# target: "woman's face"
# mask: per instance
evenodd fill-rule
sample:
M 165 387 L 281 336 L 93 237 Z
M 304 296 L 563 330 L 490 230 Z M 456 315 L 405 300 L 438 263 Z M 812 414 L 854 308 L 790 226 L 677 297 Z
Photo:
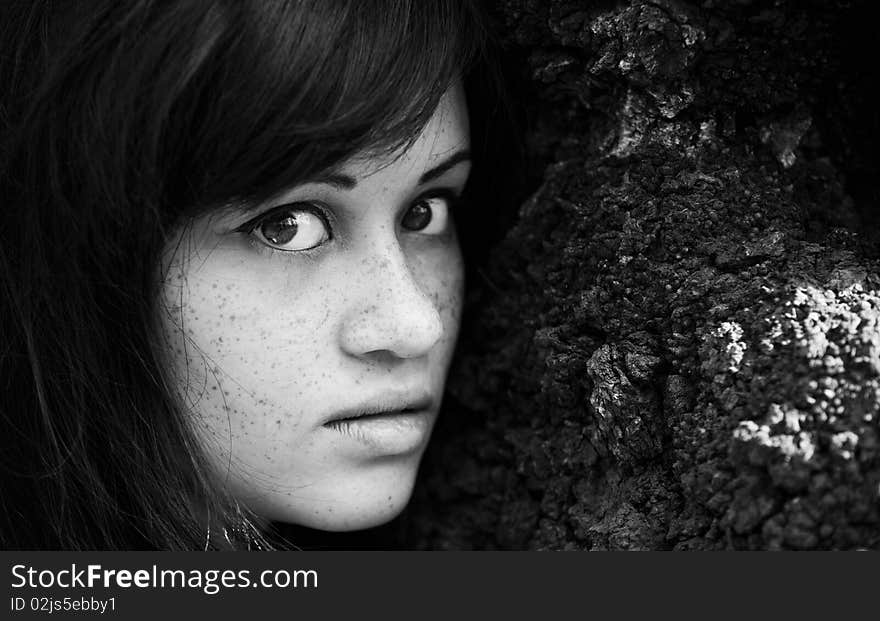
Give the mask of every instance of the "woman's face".
M 462 91 L 455 87 L 445 97 L 415 143 L 396 158 L 360 154 L 331 174 L 294 187 L 256 210 L 227 209 L 198 219 L 168 247 L 162 287 L 162 330 L 182 397 L 214 468 L 239 500 L 264 518 L 329 530 L 359 529 L 376 525 L 394 517 L 408 502 L 419 462 L 436 418 L 458 329 L 463 289 L 463 265 L 450 212 L 468 177 L 468 121 Z

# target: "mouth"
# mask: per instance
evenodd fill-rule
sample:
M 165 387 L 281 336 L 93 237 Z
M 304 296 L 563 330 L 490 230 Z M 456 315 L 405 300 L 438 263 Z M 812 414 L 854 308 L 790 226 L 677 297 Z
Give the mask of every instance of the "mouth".
M 358 453 L 366 449 L 371 453 L 377 455 L 387 455 L 411 453 L 424 446 L 432 428 L 435 411 L 433 398 L 426 394 L 410 395 L 392 394 L 380 396 L 357 405 L 334 413 L 322 426 L 327 429 L 353 441 L 352 445 Z
M 415 415 L 425 413 L 431 409 L 433 400 L 426 393 L 415 396 L 410 396 L 395 394 L 388 394 L 366 401 L 358 405 L 335 413 L 324 423 L 324 427 L 332 427 L 354 422 L 366 422 L 373 419 Z

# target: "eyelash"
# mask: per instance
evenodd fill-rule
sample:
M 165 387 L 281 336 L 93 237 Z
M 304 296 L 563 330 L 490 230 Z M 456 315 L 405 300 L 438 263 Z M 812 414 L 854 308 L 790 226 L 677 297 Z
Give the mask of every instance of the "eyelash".
M 446 224 L 446 227 L 443 233 L 433 234 L 430 236 L 438 236 L 448 234 L 449 230 L 454 226 L 454 214 L 464 201 L 463 196 L 451 189 L 443 188 L 428 191 L 414 199 L 403 212 L 401 216 L 398 220 L 402 220 L 411 208 L 424 201 L 429 201 L 432 199 L 441 199 L 445 201 L 447 206 L 447 215 L 449 219 Z M 421 231 L 410 231 L 414 233 L 418 233 Z
M 260 249 L 267 249 L 273 252 L 294 253 L 307 255 L 325 245 L 329 241 L 335 238 L 332 213 L 330 209 L 320 203 L 309 201 L 287 203 L 271 208 L 236 228 L 234 232 L 248 235 L 254 244 Z M 302 211 L 314 214 L 321 220 L 327 232 L 327 239 L 314 247 L 298 250 L 285 250 L 276 248 L 257 238 L 255 233 L 260 226 L 274 215 L 292 212 L 293 211 Z M 411 208 L 421 202 L 439 198 L 447 202 L 447 215 L 451 216 L 465 199 L 456 191 L 445 187 L 428 191 L 411 201 L 403 211 L 398 220 L 402 220 Z M 431 236 L 439 236 L 445 234 L 452 226 L 452 222 L 447 222 L 445 233 L 432 234 Z M 419 231 L 409 231 L 413 233 L 419 233 Z
M 234 232 L 248 235 L 258 249 L 266 249 L 276 252 L 298 253 L 307 254 L 323 245 L 334 238 L 333 230 L 334 228 L 331 224 L 332 219 L 329 209 L 317 202 L 303 201 L 288 203 L 271 208 L 236 228 Z M 256 238 L 256 232 L 259 227 L 273 216 L 297 211 L 312 213 L 321 220 L 328 234 L 328 239 L 313 248 L 295 251 L 278 249 Z

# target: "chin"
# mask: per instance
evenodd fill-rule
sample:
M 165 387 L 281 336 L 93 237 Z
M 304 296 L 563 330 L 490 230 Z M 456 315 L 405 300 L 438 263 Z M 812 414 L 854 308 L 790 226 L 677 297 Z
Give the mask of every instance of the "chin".
M 372 507 L 355 506 L 347 507 L 337 507 L 332 514 L 315 516 L 311 519 L 305 519 L 294 523 L 298 525 L 329 532 L 344 532 L 355 531 L 372 528 L 386 523 L 398 516 L 408 503 L 411 494 L 407 494 L 401 501 L 394 502 L 386 500 L 384 504 L 378 504 Z
M 408 503 L 412 495 L 418 468 L 418 456 L 403 460 L 390 458 L 368 467 L 364 466 L 356 473 L 342 473 L 326 479 L 319 484 L 305 487 L 297 494 L 264 491 L 259 498 L 250 497 L 248 505 L 261 517 L 271 521 L 294 524 L 299 526 L 333 532 L 355 531 L 379 526 L 398 516 Z

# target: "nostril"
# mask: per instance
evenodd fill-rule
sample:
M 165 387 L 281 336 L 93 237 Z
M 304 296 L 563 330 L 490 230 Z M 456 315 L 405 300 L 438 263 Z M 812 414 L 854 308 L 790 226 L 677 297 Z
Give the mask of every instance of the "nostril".
M 428 298 L 420 293 L 416 296 L 402 296 L 398 293 L 389 292 L 382 302 L 363 305 L 360 309 L 352 309 L 343 320 L 340 339 L 342 348 L 349 354 L 359 356 L 370 354 L 374 359 L 383 352 L 395 358 L 411 358 L 426 355 L 442 337 L 443 327 L 438 310 Z
M 386 363 L 393 359 L 420 357 L 427 354 L 442 338 L 442 326 L 437 322 L 418 320 L 419 325 L 407 325 L 407 321 L 400 321 L 389 315 L 384 318 L 374 317 L 365 317 L 360 321 L 354 321 L 343 327 L 341 342 L 342 348 L 350 354 L 358 356 L 370 355 L 374 360 L 387 357 Z

